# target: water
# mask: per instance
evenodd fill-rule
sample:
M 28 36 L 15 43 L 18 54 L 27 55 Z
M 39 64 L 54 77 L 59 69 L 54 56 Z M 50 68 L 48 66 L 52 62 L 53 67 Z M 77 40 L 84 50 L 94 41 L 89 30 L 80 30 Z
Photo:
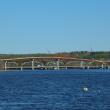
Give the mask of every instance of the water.
M 16 71 L 0 72 L 0 110 L 110 110 L 110 70 L 63 70 L 57 71 L 58 70 L 51 71 L 53 70 L 47 70 L 49 71 L 43 70 L 45 71 Z M 87 90 L 87 91 L 84 90 L 88 89 Z

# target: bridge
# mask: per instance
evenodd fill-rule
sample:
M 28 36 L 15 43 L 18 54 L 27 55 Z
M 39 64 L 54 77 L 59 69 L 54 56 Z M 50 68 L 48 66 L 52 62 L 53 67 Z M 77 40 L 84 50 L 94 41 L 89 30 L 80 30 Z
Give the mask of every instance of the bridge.
M 110 62 L 108 61 L 103 61 L 92 59 L 82 59 L 70 57 L 20 57 L 18 58 L 12 58 L 4 59 L 0 59 L 0 70 L 21 70 L 30 69 L 34 70 L 39 69 L 58 69 L 56 70 L 63 69 L 72 69 L 77 68 L 81 69 L 88 68 L 86 69 L 93 68 L 110 68 Z

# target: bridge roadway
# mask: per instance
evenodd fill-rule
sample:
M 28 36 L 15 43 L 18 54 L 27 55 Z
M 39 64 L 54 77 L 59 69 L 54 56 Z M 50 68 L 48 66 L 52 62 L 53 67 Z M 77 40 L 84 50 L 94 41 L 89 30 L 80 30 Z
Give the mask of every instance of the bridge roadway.
M 2 69 L 6 70 L 9 69 L 16 69 L 20 68 L 22 71 L 22 69 L 26 69 L 27 67 L 27 69 L 31 68 L 32 70 L 41 68 L 44 69 L 52 68 L 57 69 L 64 68 L 68 69 L 66 68 L 84 68 L 84 63 L 90 63 L 88 64 L 93 63 L 99 64 L 98 65 L 94 67 L 95 66 L 86 65 L 88 69 L 89 67 L 93 68 L 97 68 L 100 64 L 103 69 L 105 64 L 107 67 L 109 63 L 110 65 L 110 62 L 103 61 L 92 59 L 82 59 L 70 57 L 20 57 L 18 58 L 12 58 L 4 59 L 0 59 L 0 63 L 1 62 L 5 65 L 2 65 Z M 71 62 L 72 60 L 73 62 L 76 61 L 80 62 L 80 65 L 78 66 L 70 65 L 66 65 L 67 62 Z M 55 63 L 57 65 L 45 65 L 47 62 L 51 62 L 50 61 Z M 43 65 L 39 65 L 35 66 L 35 62 L 39 62 L 43 64 Z M 28 63 L 31 62 L 31 65 L 29 66 L 24 66 L 25 63 Z M 16 64 L 16 66 L 9 66 L 9 62 L 10 63 Z M 60 62 L 64 62 L 65 63 L 64 65 L 60 65 Z M 45 64 L 43 63 L 46 62 Z
M 97 60 L 93 59 L 82 59 L 70 57 L 19 57 L 17 58 L 12 58 L 4 59 L 0 59 L 0 61 L 8 61 L 21 60 L 26 60 L 31 59 L 29 60 L 37 59 L 41 59 L 41 60 L 45 59 L 46 61 L 46 59 L 51 60 L 49 59 L 53 60 L 51 59 L 56 60 L 74 60 L 79 61 L 92 62 L 97 62 L 104 63 L 104 61 Z

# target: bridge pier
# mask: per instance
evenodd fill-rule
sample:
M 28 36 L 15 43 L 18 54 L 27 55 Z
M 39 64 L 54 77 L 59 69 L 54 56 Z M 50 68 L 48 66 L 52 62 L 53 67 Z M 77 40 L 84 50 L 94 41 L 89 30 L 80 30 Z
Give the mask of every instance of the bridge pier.
M 80 66 L 83 70 L 84 66 L 82 65 L 85 63 L 82 61 L 81 60 Z
M 65 69 L 67 70 L 68 69 L 66 65 Z
M 59 58 L 56 63 L 57 65 L 57 70 L 61 69 L 59 68 L 60 62 Z
M 101 68 L 103 69 L 104 68 L 104 64 L 102 62 Z
M 5 68 L 3 69 L 7 70 L 7 61 L 5 61 Z
M 88 69 L 91 67 L 87 66 L 87 70 Z
M 32 61 L 32 70 L 36 69 L 34 67 L 34 58 Z
M 21 67 L 21 72 L 23 69 L 23 67 Z

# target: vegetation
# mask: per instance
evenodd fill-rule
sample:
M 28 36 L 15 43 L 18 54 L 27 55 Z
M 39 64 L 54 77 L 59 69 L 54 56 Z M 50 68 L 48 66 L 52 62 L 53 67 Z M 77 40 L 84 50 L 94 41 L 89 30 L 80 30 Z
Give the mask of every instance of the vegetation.
M 110 60 L 110 51 L 103 52 L 105 51 L 95 52 L 81 51 L 76 51 L 72 52 L 63 52 L 51 54 L 49 54 L 43 53 L 45 54 L 41 53 L 43 54 L 38 53 L 34 54 L 0 54 L 0 59 L 9 58 L 24 57 L 39 57 L 52 56 L 50 57 L 54 56 L 52 57 L 56 56 L 63 57 L 67 57 L 82 58 L 90 59 L 105 60 Z

